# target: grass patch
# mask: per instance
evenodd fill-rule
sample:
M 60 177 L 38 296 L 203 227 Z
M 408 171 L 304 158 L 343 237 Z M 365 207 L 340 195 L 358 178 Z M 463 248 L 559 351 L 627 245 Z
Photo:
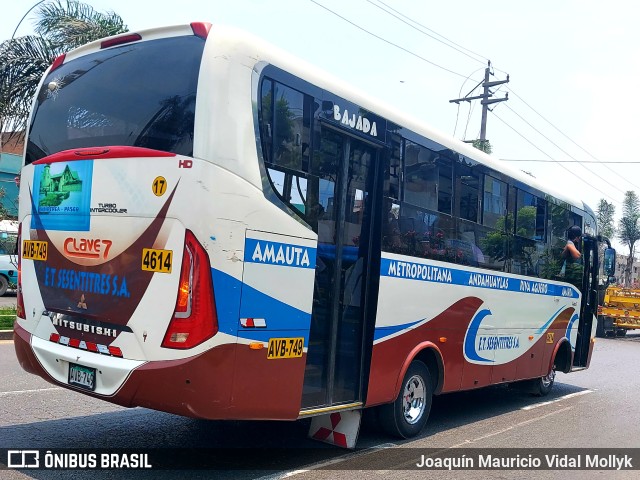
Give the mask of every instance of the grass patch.
M 2 307 L 0 310 L 0 330 L 9 330 L 13 329 L 13 325 L 16 317 L 16 307 Z

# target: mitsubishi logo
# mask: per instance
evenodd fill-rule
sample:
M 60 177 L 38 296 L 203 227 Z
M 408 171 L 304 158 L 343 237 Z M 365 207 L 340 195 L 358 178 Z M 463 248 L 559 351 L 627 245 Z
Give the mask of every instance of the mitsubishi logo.
M 77 308 L 87 309 L 87 305 L 85 300 L 85 296 L 86 295 L 82 294 L 79 303 L 77 304 Z

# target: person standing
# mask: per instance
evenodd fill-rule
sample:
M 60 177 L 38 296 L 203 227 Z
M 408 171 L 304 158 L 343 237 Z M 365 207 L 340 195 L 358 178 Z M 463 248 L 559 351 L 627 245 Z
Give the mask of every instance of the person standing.
M 562 253 L 562 257 L 564 261 L 565 278 L 568 282 L 580 287 L 582 275 L 582 256 L 580 250 L 582 233 L 580 227 L 575 225 L 568 229 L 567 234 L 568 239 Z

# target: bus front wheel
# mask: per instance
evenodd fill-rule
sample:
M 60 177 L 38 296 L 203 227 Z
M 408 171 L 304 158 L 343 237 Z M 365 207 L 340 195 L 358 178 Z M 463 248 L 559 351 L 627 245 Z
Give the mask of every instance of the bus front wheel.
M 419 434 L 425 426 L 431 409 L 433 390 L 429 370 L 423 362 L 415 360 L 410 365 L 404 377 L 399 395 L 394 402 L 380 407 L 379 414 L 379 422 L 383 430 L 390 435 L 402 438 L 409 438 Z

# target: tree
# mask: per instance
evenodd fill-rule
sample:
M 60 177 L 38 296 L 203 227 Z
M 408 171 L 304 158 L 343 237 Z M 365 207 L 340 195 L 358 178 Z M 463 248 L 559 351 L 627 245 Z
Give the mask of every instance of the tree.
M 597 222 L 599 233 L 605 237 L 611 239 L 615 234 L 614 218 L 615 214 L 615 205 L 601 198 L 596 211 Z
M 631 273 L 634 259 L 635 247 L 636 242 L 640 239 L 640 200 L 635 192 L 631 191 L 626 191 L 622 207 L 622 217 L 620 220 L 618 230 L 618 237 L 629 249 L 629 254 L 624 274 L 624 284 L 629 287 L 631 283 Z
M 32 102 L 40 79 L 48 67 L 59 55 L 91 41 L 128 31 L 121 17 L 112 12 L 103 13 L 95 11 L 90 5 L 74 0 L 55 0 L 41 5 L 36 11 L 35 35 L 31 35 L 3 41 L 0 45 L 0 131 L 24 132 Z
M 483 140 L 477 139 L 472 142 L 472 146 L 488 154 L 492 154 L 492 147 L 489 141 L 490 140 Z

